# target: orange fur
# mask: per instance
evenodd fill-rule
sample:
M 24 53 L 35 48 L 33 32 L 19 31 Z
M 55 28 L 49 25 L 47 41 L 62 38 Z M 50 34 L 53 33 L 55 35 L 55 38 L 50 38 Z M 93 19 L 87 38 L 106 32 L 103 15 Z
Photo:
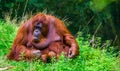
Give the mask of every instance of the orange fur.
M 25 60 L 28 59 L 36 58 L 34 57 L 40 58 L 41 56 L 41 58 L 45 63 L 48 57 L 50 57 L 56 56 L 58 58 L 61 53 L 64 52 L 66 57 L 72 58 L 76 57 L 79 53 L 79 48 L 77 43 L 75 39 L 68 30 L 64 24 L 61 20 L 53 16 L 40 13 L 36 15 L 31 18 L 23 24 L 21 25 L 15 38 L 10 52 L 8 55 L 8 59 L 13 60 L 17 60 L 17 61 L 21 60 L 21 54 L 23 51 L 24 55 L 23 59 Z M 38 24 L 36 23 L 42 23 L 43 25 L 43 32 L 42 30 L 43 34 L 41 35 L 42 37 L 42 39 L 40 39 L 39 43 L 34 43 L 33 39 L 33 35 L 34 25 Z M 34 51 L 38 51 L 39 54 L 40 52 L 40 56 L 33 53 Z

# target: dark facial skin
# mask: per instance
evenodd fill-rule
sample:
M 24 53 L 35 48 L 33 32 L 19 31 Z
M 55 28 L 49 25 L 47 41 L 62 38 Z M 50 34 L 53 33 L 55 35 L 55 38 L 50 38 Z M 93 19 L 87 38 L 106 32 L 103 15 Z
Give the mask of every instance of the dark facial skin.
M 42 25 L 43 24 L 39 23 L 38 24 L 34 26 L 33 37 L 34 35 L 33 40 L 36 42 L 38 42 L 41 37 L 42 31 Z

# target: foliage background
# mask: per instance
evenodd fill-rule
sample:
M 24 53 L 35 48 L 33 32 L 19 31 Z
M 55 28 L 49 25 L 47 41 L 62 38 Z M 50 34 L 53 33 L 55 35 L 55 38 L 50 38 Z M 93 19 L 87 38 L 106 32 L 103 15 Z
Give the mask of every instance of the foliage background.
M 15 18 L 17 18 L 17 20 L 21 19 L 23 17 L 27 14 L 32 14 L 32 15 L 39 12 L 46 11 L 51 14 L 52 13 L 57 16 L 58 16 L 62 19 L 69 21 L 69 24 L 66 24 L 71 32 L 72 32 L 72 34 L 76 36 L 79 31 L 83 32 L 83 35 L 88 34 L 90 34 L 94 36 L 98 36 L 102 37 L 102 40 L 111 40 L 111 45 L 115 45 L 116 46 L 115 48 L 120 50 L 119 45 L 120 47 L 120 31 L 118 31 L 120 26 L 119 24 L 120 22 L 120 1 L 118 0 L 63 0 L 43 0 L 0 0 L 0 18 L 4 20 L 6 18 L 5 16 L 9 14 L 11 20 Z

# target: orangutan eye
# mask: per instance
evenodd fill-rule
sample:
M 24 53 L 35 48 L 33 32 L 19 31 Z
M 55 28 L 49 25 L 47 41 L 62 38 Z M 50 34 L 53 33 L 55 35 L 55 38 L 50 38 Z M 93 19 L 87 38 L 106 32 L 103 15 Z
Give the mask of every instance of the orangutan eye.
M 43 28 L 42 23 L 38 23 L 37 26 L 36 24 L 34 29 L 37 29 L 42 30 L 42 26 Z

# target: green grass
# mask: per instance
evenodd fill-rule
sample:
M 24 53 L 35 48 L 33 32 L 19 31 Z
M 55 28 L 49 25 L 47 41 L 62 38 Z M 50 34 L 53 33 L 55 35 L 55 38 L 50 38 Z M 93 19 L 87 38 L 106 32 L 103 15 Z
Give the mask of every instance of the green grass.
M 51 63 L 44 63 L 40 61 L 42 60 L 37 60 L 29 62 L 21 61 L 20 62 L 12 61 L 7 60 L 6 56 L 9 51 L 12 44 L 12 42 L 16 34 L 17 28 L 18 28 L 15 24 L 11 24 L 1 21 L 0 22 L 0 69 L 1 67 L 14 66 L 13 68 L 6 70 L 9 71 L 120 71 L 120 59 L 119 61 L 117 57 L 114 56 L 116 55 L 112 53 L 112 50 L 111 52 L 107 52 L 105 49 L 101 50 L 99 48 L 95 49 L 90 46 L 89 47 L 89 42 L 84 40 L 84 39 L 85 38 L 81 37 L 76 38 L 80 47 L 80 54 L 77 58 L 73 59 L 68 59 L 63 56 L 61 56 L 59 61 L 55 62 L 54 58 Z

